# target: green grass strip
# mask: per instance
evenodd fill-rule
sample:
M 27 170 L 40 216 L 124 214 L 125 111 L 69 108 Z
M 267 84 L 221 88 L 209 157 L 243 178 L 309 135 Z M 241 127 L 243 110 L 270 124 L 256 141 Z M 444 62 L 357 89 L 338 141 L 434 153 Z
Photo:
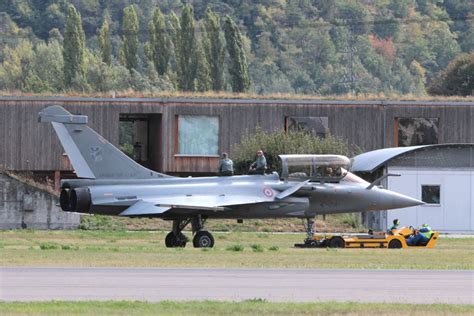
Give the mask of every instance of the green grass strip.
M 340 302 L 306 303 L 272 303 L 264 300 L 256 299 L 238 302 L 194 301 L 188 302 L 165 301 L 157 303 L 152 303 L 132 301 L 120 301 L 114 302 L 110 301 L 100 302 L 96 301 L 72 302 L 53 301 L 49 302 L 22 302 L 0 303 L 0 314 L 5 315 L 225 315 L 338 315 L 452 315 L 472 315 L 474 311 L 474 305 L 428 304 L 399 304 Z

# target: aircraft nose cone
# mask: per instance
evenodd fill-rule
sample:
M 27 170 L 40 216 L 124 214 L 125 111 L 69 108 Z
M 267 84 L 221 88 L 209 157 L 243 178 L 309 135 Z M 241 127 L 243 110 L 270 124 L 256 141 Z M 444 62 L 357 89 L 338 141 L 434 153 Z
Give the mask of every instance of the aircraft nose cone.
M 391 191 L 387 191 L 385 192 L 389 194 L 386 194 L 383 199 L 387 199 L 386 201 L 389 207 L 387 208 L 393 209 L 411 207 L 425 204 L 425 203 L 421 201 L 416 199 L 396 192 Z

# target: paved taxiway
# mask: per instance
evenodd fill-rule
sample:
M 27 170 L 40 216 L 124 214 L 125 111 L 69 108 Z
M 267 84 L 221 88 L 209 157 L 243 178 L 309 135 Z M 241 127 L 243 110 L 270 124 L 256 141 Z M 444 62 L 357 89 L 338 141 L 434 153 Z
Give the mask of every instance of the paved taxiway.
M 172 300 L 228 300 L 237 301 L 247 299 L 260 298 L 272 301 L 290 301 L 301 302 L 334 300 L 339 301 L 421 303 L 441 303 L 474 304 L 474 271 L 414 270 L 313 270 L 291 269 L 171 269 L 147 268 L 16 268 L 0 268 L 0 300 L 9 301 L 70 300 L 143 300 L 149 301 Z

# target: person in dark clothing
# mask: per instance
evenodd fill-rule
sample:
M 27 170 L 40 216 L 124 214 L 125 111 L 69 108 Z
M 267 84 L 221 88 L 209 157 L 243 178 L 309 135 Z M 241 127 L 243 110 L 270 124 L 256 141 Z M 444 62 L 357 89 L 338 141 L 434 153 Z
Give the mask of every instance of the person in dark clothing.
M 251 174 L 265 174 L 265 170 L 267 169 L 267 164 L 266 159 L 264 155 L 262 150 L 258 150 L 257 153 L 257 157 L 255 161 L 255 162 L 252 163 L 249 170 Z
M 221 176 L 232 176 L 234 173 L 233 165 L 233 161 L 229 158 L 228 159 L 228 154 L 224 152 L 225 153 L 222 153 L 218 168 L 218 174 Z

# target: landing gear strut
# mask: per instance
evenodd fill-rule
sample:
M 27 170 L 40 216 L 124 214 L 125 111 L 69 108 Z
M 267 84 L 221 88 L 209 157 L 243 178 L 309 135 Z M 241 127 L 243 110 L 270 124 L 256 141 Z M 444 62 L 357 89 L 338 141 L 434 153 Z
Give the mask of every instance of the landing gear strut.
M 306 236 L 305 243 L 309 241 L 312 241 L 312 239 L 314 232 L 314 225 L 315 221 L 314 218 L 306 218 L 306 224 L 303 224 L 305 228 L 306 232 Z
M 189 239 L 181 232 L 189 223 L 191 223 L 194 236 L 193 239 L 193 246 L 196 248 L 212 248 L 214 245 L 214 239 L 211 233 L 207 231 L 203 230 L 203 225 L 205 221 L 200 214 L 199 215 L 191 218 L 177 220 L 173 220 L 173 227 L 172 232 L 168 233 L 165 239 L 165 243 L 166 247 L 170 248 L 177 247 L 185 247 Z
M 173 227 L 171 232 L 167 234 L 166 238 L 165 239 L 165 243 L 166 247 L 170 248 L 177 247 L 185 247 L 188 240 L 188 239 L 182 232 L 183 229 L 188 225 L 191 220 L 189 219 L 185 219 L 183 220 L 173 220 Z

